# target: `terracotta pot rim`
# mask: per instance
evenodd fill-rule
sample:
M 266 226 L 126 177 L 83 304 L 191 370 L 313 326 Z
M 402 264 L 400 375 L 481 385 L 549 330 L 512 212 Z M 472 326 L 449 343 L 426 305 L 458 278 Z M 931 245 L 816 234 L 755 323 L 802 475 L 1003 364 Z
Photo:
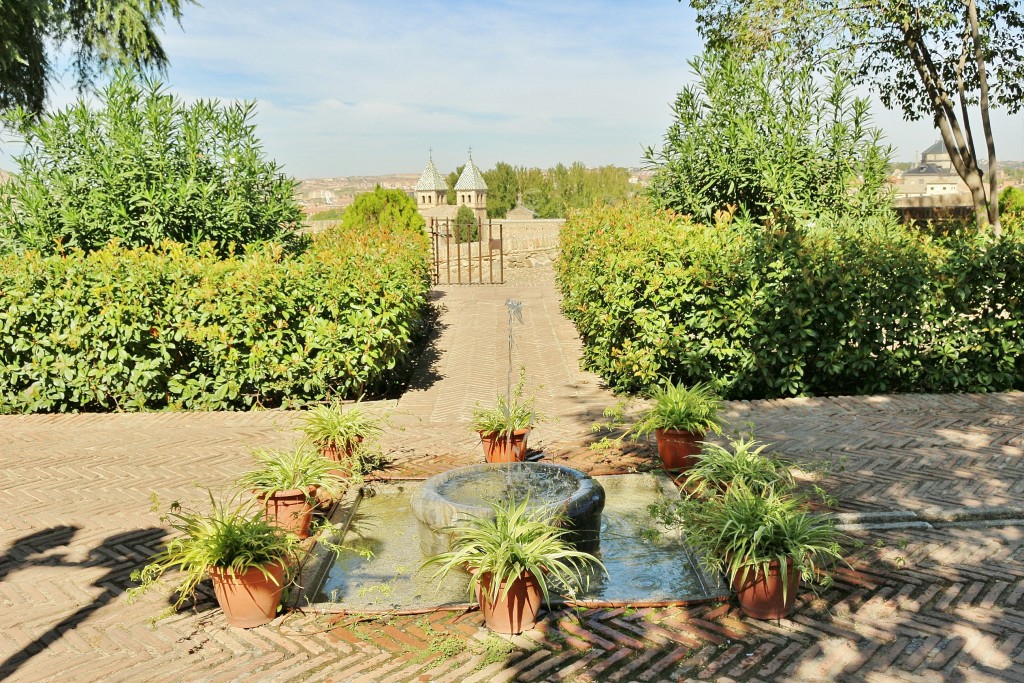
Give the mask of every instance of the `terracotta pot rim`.
M 484 439 L 489 438 L 493 440 L 498 437 L 503 437 L 508 433 L 499 431 L 487 432 L 478 430 L 478 434 Z M 513 437 L 516 437 L 528 434 L 532 431 L 532 427 L 516 430 L 512 432 Z
M 675 436 L 679 435 L 701 439 L 705 437 L 707 433 L 706 431 L 692 431 L 670 428 L 655 428 L 656 435 L 659 433 L 669 436 Z
M 769 571 L 779 570 L 782 564 L 776 559 L 774 559 L 769 562 Z M 749 562 L 751 563 L 746 563 L 742 566 L 748 566 L 760 570 L 763 566 L 763 562 Z M 794 558 L 790 557 L 789 556 L 787 564 L 787 570 L 791 570 L 794 566 L 795 562 Z
M 319 488 L 319 485 L 312 485 L 304 489 L 298 489 L 278 490 L 271 494 L 254 490 L 253 492 L 257 495 L 260 500 L 264 500 L 268 498 L 278 500 L 286 498 L 296 498 L 300 497 L 307 498 L 314 496 Z
M 280 566 L 283 570 L 287 571 L 287 561 L 283 558 L 270 561 L 266 563 L 257 565 L 251 565 L 242 569 L 239 573 L 231 574 L 231 567 L 219 567 L 214 565 L 210 565 L 205 569 L 210 575 L 216 574 L 223 577 L 237 577 L 251 570 L 276 566 Z
M 519 575 L 501 582 L 500 586 L 503 586 L 511 581 L 512 582 L 519 580 L 527 580 L 531 577 L 536 581 L 536 576 L 534 572 L 526 570 Z M 493 577 L 493 572 L 487 571 L 481 577 L 481 581 L 487 580 L 489 583 Z M 464 566 L 465 570 L 472 575 L 477 573 L 479 569 L 475 567 Z
M 322 449 L 331 448 L 337 448 L 342 449 L 362 443 L 366 437 L 360 436 L 356 436 L 349 440 L 343 442 L 341 441 L 333 440 L 322 442 L 316 442 L 317 447 Z

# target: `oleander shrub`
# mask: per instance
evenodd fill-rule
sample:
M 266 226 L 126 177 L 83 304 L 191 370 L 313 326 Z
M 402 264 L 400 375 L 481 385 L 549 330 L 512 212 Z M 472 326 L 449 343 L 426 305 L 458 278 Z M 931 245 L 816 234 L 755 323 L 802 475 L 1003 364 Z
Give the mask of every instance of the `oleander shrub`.
M 422 231 L 425 227 L 425 219 L 419 214 L 416 200 L 404 191 L 397 189 L 385 189 L 377 185 L 372 192 L 358 194 L 351 205 L 345 209 L 341 217 L 344 225 L 350 229 L 363 225 L 375 225 L 386 224 L 408 230 Z
M 673 118 L 660 148 L 647 147 L 644 158 L 655 171 L 646 193 L 656 205 L 689 214 L 702 221 L 712 220 L 716 212 L 727 209 L 765 223 L 816 216 L 823 213 L 871 216 L 889 210 L 887 167 L 891 151 L 882 144 L 881 132 L 872 125 L 869 99 L 855 96 L 851 66 L 835 59 L 821 65 L 799 60 L 788 50 L 780 46 L 747 60 L 727 51 L 708 51 L 690 61 L 695 80 L 678 94 L 673 107 Z
M 335 228 L 318 236 L 303 254 L 290 257 L 279 244 L 266 244 L 224 259 L 210 242 L 194 247 L 168 241 L 145 247 L 124 247 L 114 243 L 91 252 L 73 250 L 61 255 L 24 254 L 0 256 L 0 413 L 182 409 L 206 410 L 299 405 L 305 402 L 379 394 L 403 379 L 424 329 L 429 279 L 427 239 L 418 231 L 375 224 L 354 230 Z
M 93 251 L 116 239 L 124 246 L 154 245 L 166 240 L 195 244 L 210 240 L 222 257 L 251 244 L 268 241 L 301 244 L 294 234 L 303 215 L 293 193 L 295 182 L 282 174 L 275 163 L 265 158 L 252 121 L 256 106 L 251 102 L 221 104 L 207 99 L 186 104 L 157 81 L 123 71 L 98 93 L 96 102 L 83 98 L 38 120 L 25 111 L 6 112 L 2 122 L 25 143 L 25 150 L 15 158 L 18 174 L 0 186 L 0 252 L 32 249 L 46 254 L 75 249 Z
M 1024 242 L 1019 224 L 1010 224 L 1001 240 L 965 233 L 934 239 L 884 216 L 856 219 L 825 216 L 766 227 L 720 214 L 714 223 L 701 224 L 641 200 L 571 214 L 562 232 L 558 276 L 565 313 L 576 323 L 585 345 L 583 362 L 619 390 L 636 391 L 667 380 L 686 384 L 718 380 L 728 398 L 759 398 L 801 395 L 859 394 L 907 391 L 985 391 L 1024 387 L 1021 332 Z

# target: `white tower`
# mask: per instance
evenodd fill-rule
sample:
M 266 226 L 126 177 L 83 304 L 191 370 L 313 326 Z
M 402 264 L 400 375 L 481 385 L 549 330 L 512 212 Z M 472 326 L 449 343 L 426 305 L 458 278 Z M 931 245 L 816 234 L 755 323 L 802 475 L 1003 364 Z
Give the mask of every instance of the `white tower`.
M 456 203 L 459 206 L 465 205 L 470 207 L 481 221 L 486 220 L 486 208 L 487 186 L 480 171 L 473 161 L 470 148 L 468 161 L 455 185 Z
M 431 209 L 435 207 L 445 205 L 447 198 L 447 184 L 434 164 L 431 151 L 428 163 L 415 188 L 418 208 L 421 212 L 426 209 Z

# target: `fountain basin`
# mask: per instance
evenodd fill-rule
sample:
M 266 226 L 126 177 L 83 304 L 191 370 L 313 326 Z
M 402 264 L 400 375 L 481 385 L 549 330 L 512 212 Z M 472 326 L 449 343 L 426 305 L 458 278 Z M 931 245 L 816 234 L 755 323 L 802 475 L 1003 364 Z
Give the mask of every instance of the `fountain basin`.
M 580 550 L 592 553 L 598 550 L 600 543 L 601 514 L 605 504 L 605 493 L 601 484 L 583 472 L 564 466 L 546 463 L 517 462 L 480 464 L 457 468 L 429 478 L 413 495 L 410 504 L 414 515 L 418 521 L 421 553 L 426 557 L 448 550 L 451 532 L 445 528 L 472 517 L 495 517 L 489 502 L 502 503 L 512 499 L 520 502 L 529 497 L 529 509 L 548 509 L 553 517 L 562 513 L 568 518 L 569 540 Z

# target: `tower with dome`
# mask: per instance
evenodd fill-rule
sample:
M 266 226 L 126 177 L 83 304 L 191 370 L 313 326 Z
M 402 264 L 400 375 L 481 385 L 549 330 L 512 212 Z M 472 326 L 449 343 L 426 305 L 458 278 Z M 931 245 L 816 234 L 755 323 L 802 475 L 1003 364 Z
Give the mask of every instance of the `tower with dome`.
M 487 186 L 480 170 L 473 160 L 470 150 L 467 162 L 455 185 L 455 205 L 447 205 L 447 183 L 433 162 L 432 151 L 428 159 L 428 163 L 414 189 L 419 212 L 426 218 L 445 219 L 453 220 L 460 206 L 468 206 L 480 221 L 486 220 Z

